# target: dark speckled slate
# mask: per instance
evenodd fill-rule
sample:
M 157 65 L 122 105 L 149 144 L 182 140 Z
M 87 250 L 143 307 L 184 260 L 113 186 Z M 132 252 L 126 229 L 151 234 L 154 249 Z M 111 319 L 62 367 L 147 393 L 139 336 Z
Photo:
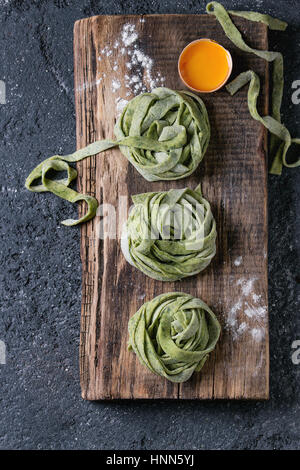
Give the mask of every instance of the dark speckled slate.
M 269 176 L 269 289 L 271 374 L 269 402 L 213 402 L 189 402 L 87 403 L 80 398 L 78 359 L 81 271 L 79 252 L 79 231 L 66 229 L 58 222 L 70 215 L 76 216 L 76 208 L 49 195 L 40 196 L 24 191 L 23 184 L 28 172 L 43 158 L 57 152 L 66 153 L 75 149 L 75 120 L 73 96 L 73 26 L 76 19 L 100 14 L 178 13 L 204 13 L 204 2 L 193 0 L 164 1 L 152 0 L 127 1 L 65 0 L 0 0 L 0 79 L 7 83 L 7 105 L 0 105 L 0 170 L 1 174 L 0 235 L 1 266 L 0 279 L 0 338 L 7 344 L 7 365 L 0 365 L 0 447 L 12 449 L 112 449 L 144 449 L 148 448 L 179 449 L 197 448 L 214 449 L 299 449 L 300 417 L 300 367 L 291 362 L 292 342 L 300 338 L 299 295 L 299 233 L 300 223 L 298 218 L 300 197 L 299 171 L 285 170 L 281 178 Z M 270 33 L 270 47 L 284 52 L 286 66 L 283 117 L 293 135 L 300 135 L 300 105 L 294 105 L 291 100 L 293 80 L 300 80 L 300 29 L 299 2 L 295 0 L 227 0 L 223 2 L 228 8 L 255 9 L 281 17 L 290 23 L 287 33 Z

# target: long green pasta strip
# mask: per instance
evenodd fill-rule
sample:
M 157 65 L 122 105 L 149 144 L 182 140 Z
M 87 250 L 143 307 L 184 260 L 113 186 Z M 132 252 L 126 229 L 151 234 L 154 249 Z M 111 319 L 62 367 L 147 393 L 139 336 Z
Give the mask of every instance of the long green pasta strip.
M 256 92 L 258 87 L 259 94 L 259 79 L 257 75 L 253 73 L 247 72 L 236 78 L 233 85 L 229 84 L 227 88 L 233 95 L 237 90 L 250 81 L 250 85 L 248 95 L 248 107 L 253 118 L 258 120 L 271 132 L 270 153 L 273 158 L 270 173 L 280 175 L 282 172 L 282 166 L 291 167 L 295 167 L 300 165 L 300 159 L 294 163 L 287 163 L 286 159 L 286 155 L 291 143 L 300 144 L 299 138 L 292 139 L 289 132 L 281 122 L 281 117 L 280 113 L 283 91 L 284 82 L 283 73 L 283 59 L 282 54 L 278 52 L 264 51 L 253 49 L 245 43 L 240 32 L 232 22 L 229 14 L 242 17 L 252 21 L 261 22 L 265 24 L 271 29 L 284 31 L 287 27 L 287 23 L 267 15 L 254 12 L 232 11 L 227 12 L 223 6 L 217 2 L 211 2 L 207 5 L 206 9 L 209 14 L 214 14 L 222 27 L 227 37 L 241 50 L 252 53 L 268 61 L 273 63 L 272 111 L 272 116 L 266 116 L 263 118 L 259 116 L 256 108 L 257 96 Z M 255 104 L 255 110 L 252 108 Z
M 210 127 L 207 113 L 204 103 L 198 96 L 186 91 L 174 91 L 167 88 L 156 88 L 150 93 L 144 93 L 132 99 L 125 108 L 115 126 L 116 141 L 108 140 L 94 142 L 86 147 L 66 156 L 56 155 L 47 159 L 36 167 L 27 178 L 25 185 L 30 191 L 39 192 L 49 191 L 62 198 L 71 202 L 83 200 L 88 204 L 88 212 L 80 220 L 68 219 L 61 223 L 70 226 L 84 222 L 94 217 L 97 209 L 97 200 L 91 196 L 82 195 L 69 188 L 70 183 L 77 177 L 77 171 L 68 164 L 76 162 L 119 145 L 121 151 L 135 167 L 145 179 L 149 181 L 181 179 L 189 175 L 195 170 L 205 154 L 210 138 Z M 50 169 L 58 172 L 67 171 L 67 178 L 52 180 L 46 175 Z M 41 179 L 41 184 L 36 182 Z
M 273 174 L 281 174 L 282 163 L 286 166 L 291 167 L 295 167 L 299 165 L 299 161 L 293 164 L 288 164 L 286 161 L 286 155 L 289 148 L 292 143 L 300 144 L 300 139 L 292 139 L 288 130 L 283 124 L 275 119 L 271 116 L 266 116 L 264 117 L 260 116 L 257 110 L 257 101 L 260 90 L 260 82 L 259 78 L 255 72 L 250 70 L 241 74 L 225 88 L 231 93 L 229 94 L 234 95 L 240 88 L 249 83 L 248 96 L 248 105 L 251 116 L 256 120 L 260 122 L 281 141 L 281 143 L 274 158 L 271 170 Z
M 216 224 L 211 211 L 210 205 L 207 200 L 202 197 L 200 185 L 194 191 L 187 188 L 183 189 L 171 189 L 170 191 L 139 194 L 132 197 L 134 205 L 130 213 L 122 234 L 121 247 L 124 255 L 128 262 L 152 278 L 163 281 L 173 281 L 197 274 L 209 265 L 216 252 Z
M 280 121 L 281 119 L 280 111 L 281 107 L 283 92 L 284 81 L 283 76 L 283 58 L 282 54 L 278 52 L 264 51 L 252 48 L 246 44 L 240 32 L 233 23 L 230 18 L 229 13 L 237 16 L 244 17 L 249 20 L 263 23 L 274 30 L 278 29 L 283 30 L 287 27 L 287 23 L 281 21 L 266 15 L 254 12 L 244 12 L 226 11 L 224 7 L 218 2 L 211 2 L 207 5 L 206 9 L 209 14 L 214 14 L 222 27 L 227 37 L 240 49 L 246 52 L 252 53 L 270 62 L 273 62 L 273 75 L 272 98 L 272 115 L 276 120 Z M 272 137 L 271 140 L 271 154 L 273 154 L 274 150 L 279 143 L 276 138 Z
M 210 352 L 214 350 L 219 338 L 221 329 L 219 322 L 213 312 L 202 300 L 181 292 L 173 292 L 160 295 L 143 305 L 131 318 L 128 325 L 129 335 L 129 350 L 134 350 L 142 365 L 146 366 L 150 371 L 175 383 L 179 383 L 187 381 L 195 371 L 200 371 L 207 359 Z
M 240 11 L 228 10 L 228 13 L 232 15 L 241 17 L 249 20 L 252 21 L 260 22 L 266 25 L 272 30 L 276 30 L 285 31 L 288 25 L 285 21 L 280 20 L 269 15 L 251 11 Z
M 25 186 L 28 190 L 35 192 L 50 192 L 72 203 L 82 200 L 86 202 L 88 206 L 88 210 L 84 216 L 77 220 L 73 219 L 68 219 L 61 222 L 65 225 L 71 226 L 86 222 L 95 216 L 98 205 L 97 201 L 94 197 L 87 195 L 83 195 L 69 188 L 70 183 L 77 177 L 77 171 L 68 164 L 70 162 L 77 162 L 82 160 L 89 156 L 115 146 L 115 142 L 103 141 L 96 142 L 72 154 L 64 156 L 56 155 L 47 159 L 38 165 L 30 174 L 26 179 Z M 52 180 L 46 177 L 49 170 L 54 170 L 57 172 L 67 171 L 67 178 Z M 34 184 L 41 177 L 41 184 Z

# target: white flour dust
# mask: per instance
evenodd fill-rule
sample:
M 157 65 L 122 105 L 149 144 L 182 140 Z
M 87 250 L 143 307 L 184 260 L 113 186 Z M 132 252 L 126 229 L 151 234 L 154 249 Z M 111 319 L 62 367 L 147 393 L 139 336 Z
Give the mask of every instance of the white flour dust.
M 117 40 L 111 45 L 103 46 L 97 59 L 100 62 L 104 61 L 109 62 L 111 70 L 109 85 L 112 93 L 117 96 L 115 98 L 116 112 L 117 116 L 121 114 L 122 110 L 130 98 L 144 92 L 150 91 L 154 88 L 165 85 L 165 79 L 160 72 L 154 69 L 154 60 L 147 54 L 146 54 L 141 46 L 137 26 L 131 23 L 125 23 L 122 27 Z M 102 85 L 106 74 L 104 73 L 92 82 L 86 82 L 77 88 L 77 91 L 81 91 L 91 89 L 96 86 Z M 139 23 L 144 23 L 145 19 L 141 18 Z M 122 66 L 122 73 L 120 69 Z M 107 80 L 105 84 L 107 87 Z
M 254 328 L 251 330 L 251 334 L 253 338 L 256 342 L 260 342 L 264 337 L 265 335 L 265 329 L 261 328 Z
M 139 44 L 139 36 L 135 24 L 128 23 L 122 26 L 119 46 L 121 55 L 126 55 L 126 61 L 125 65 L 128 72 L 124 76 L 124 84 L 127 89 L 127 97 L 132 93 L 135 95 L 144 92 L 149 91 L 158 86 L 162 86 L 165 81 L 160 72 L 154 74 L 153 69 L 153 59 L 143 51 Z
M 129 101 L 124 99 L 119 97 L 119 98 L 116 99 L 116 107 L 118 116 L 120 113 L 121 115 L 121 113 L 126 105 L 127 105 L 128 102 Z
M 121 85 L 120 81 L 115 79 L 113 79 L 112 82 L 112 90 L 114 94 L 119 88 L 120 90 Z
M 253 301 L 256 303 L 258 303 L 262 296 L 260 295 L 258 295 L 254 293 L 253 292 L 252 297 Z
M 150 91 L 154 88 L 164 85 L 165 79 L 159 71 L 153 72 L 154 63 L 152 58 L 144 52 L 139 43 L 139 35 L 135 24 L 127 23 L 122 26 L 119 37 L 111 47 L 107 46 L 103 47 L 97 61 L 108 60 L 110 61 L 112 73 L 110 84 L 111 92 L 117 95 L 115 99 L 117 115 L 120 115 L 129 98 L 144 92 Z M 123 65 L 125 59 L 125 73 L 114 74 L 114 72 L 118 72 L 120 68 L 119 58 L 121 58 Z M 96 82 L 88 86 L 94 86 L 99 84 L 103 77 L 103 74 Z M 140 22 L 144 23 L 145 19 L 141 17 Z
M 242 256 L 240 256 L 236 258 L 234 262 L 235 267 L 236 266 L 240 266 L 242 263 Z
M 251 278 L 253 279 L 246 280 L 242 278 L 238 280 L 237 285 L 240 285 L 242 290 L 242 293 L 246 296 L 247 296 L 253 291 L 253 287 L 254 283 L 256 280 L 256 278 Z
M 236 329 L 237 323 L 237 315 L 240 310 L 241 310 L 242 306 L 242 301 L 240 300 L 229 310 L 226 324 L 227 328 L 233 331 Z
M 259 317 L 263 318 L 265 316 L 266 312 L 266 307 L 260 307 L 249 305 L 246 301 L 246 305 L 245 314 L 250 318 L 255 318 Z
M 135 25 L 129 23 L 124 25 L 121 34 L 121 38 L 123 43 L 126 47 L 131 45 L 132 44 L 138 39 L 138 35 L 135 29 Z
M 246 334 L 250 334 L 254 341 L 259 342 L 265 337 L 265 328 L 267 316 L 267 306 L 261 303 L 262 295 L 255 293 L 255 284 L 260 280 L 255 277 L 249 279 L 243 278 L 238 279 L 236 285 L 240 287 L 240 297 L 238 301 L 229 308 L 225 327 L 235 341 L 241 338 Z

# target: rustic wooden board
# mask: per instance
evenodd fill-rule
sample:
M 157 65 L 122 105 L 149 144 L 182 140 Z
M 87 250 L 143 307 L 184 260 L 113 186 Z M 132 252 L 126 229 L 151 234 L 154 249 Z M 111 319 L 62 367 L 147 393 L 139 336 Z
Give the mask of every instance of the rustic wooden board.
M 125 196 L 130 204 L 130 195 L 141 192 L 183 187 L 195 187 L 201 180 L 204 195 L 211 202 L 218 229 L 218 252 L 211 264 L 203 273 L 180 282 L 164 283 L 150 279 L 126 263 L 121 253 L 119 240 L 99 240 L 99 217 L 81 227 L 81 257 L 83 266 L 80 365 L 82 397 L 90 400 L 128 398 L 196 398 L 267 399 L 269 392 L 269 355 L 267 307 L 267 195 L 266 134 L 262 126 L 249 117 L 245 88 L 232 98 L 223 90 L 203 97 L 208 109 L 212 130 L 211 141 L 205 159 L 193 175 L 182 181 L 148 183 L 144 180 L 116 148 L 78 164 L 79 190 L 96 196 L 100 204 L 111 204 L 117 208 L 120 196 Z M 77 127 L 77 149 L 98 139 L 113 138 L 117 97 L 129 99 L 123 79 L 128 70 L 125 65 L 129 57 L 113 46 L 119 40 L 122 27 L 127 23 L 134 24 L 139 35 L 138 46 L 154 60 L 152 74 L 160 73 L 166 78 L 165 85 L 174 89 L 183 89 L 177 73 L 177 57 L 187 43 L 199 37 L 209 37 L 218 41 L 232 52 L 234 66 L 233 77 L 242 70 L 253 69 L 262 77 L 262 96 L 259 109 L 266 114 L 268 107 L 268 67 L 264 61 L 249 54 L 242 53 L 233 47 L 214 18 L 207 15 L 147 15 L 142 18 L 138 16 L 97 16 L 76 22 L 74 30 L 75 88 Z M 179 386 L 157 377 L 140 365 L 134 354 L 127 351 L 127 321 L 144 302 L 163 292 L 174 291 L 188 292 L 206 301 L 216 313 L 223 327 L 221 341 L 200 374 L 195 374 L 191 380 Z M 252 47 L 267 48 L 267 28 L 261 24 L 253 24 L 237 18 L 236 23 Z M 112 79 L 119 79 L 121 87 L 113 93 Z M 113 53 L 100 53 L 106 45 Z M 118 69 L 112 70 L 117 61 Z

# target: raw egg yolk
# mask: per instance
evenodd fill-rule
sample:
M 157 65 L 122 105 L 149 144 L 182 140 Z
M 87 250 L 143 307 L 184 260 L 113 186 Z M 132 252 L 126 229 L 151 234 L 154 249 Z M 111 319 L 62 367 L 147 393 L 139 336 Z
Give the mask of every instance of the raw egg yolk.
M 207 92 L 212 91 L 221 86 L 226 80 L 230 74 L 231 62 L 229 53 L 220 45 L 214 41 L 207 39 L 203 39 L 201 40 L 197 40 L 189 44 L 183 51 L 179 60 L 179 68 L 183 81 L 189 86 L 199 91 Z

